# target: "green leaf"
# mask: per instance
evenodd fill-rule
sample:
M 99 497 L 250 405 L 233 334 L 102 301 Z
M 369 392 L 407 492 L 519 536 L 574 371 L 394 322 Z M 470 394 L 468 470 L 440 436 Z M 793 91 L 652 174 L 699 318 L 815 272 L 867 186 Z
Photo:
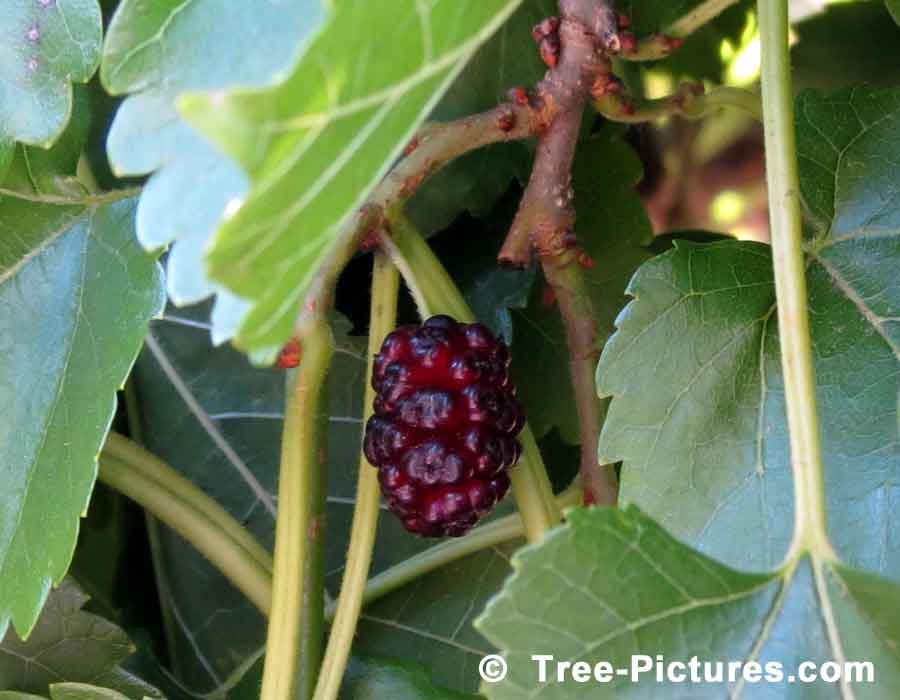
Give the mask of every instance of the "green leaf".
M 900 28 L 892 19 L 882 3 L 877 1 L 827 5 L 823 12 L 813 15 L 794 25 L 798 40 L 791 48 L 791 60 L 793 71 L 794 90 L 811 88 L 828 91 L 854 84 L 867 84 L 882 87 L 896 86 L 900 80 Z M 879 46 L 879 51 L 872 51 L 871 46 Z
M 88 599 L 75 582 L 67 577 L 49 596 L 37 623 L 26 641 L 21 640 L 11 628 L 0 644 L 0 687 L 8 690 L 47 695 L 49 686 L 51 697 L 56 700 L 57 693 L 73 700 L 96 697 L 114 700 L 123 696 L 136 700 L 149 696 L 155 698 L 162 697 L 158 691 L 119 666 L 135 650 L 128 638 L 120 628 L 102 618 L 81 610 Z M 102 686 L 109 689 L 106 693 L 72 695 L 76 689 L 68 686 L 72 682 Z
M 254 184 L 242 206 L 222 225 L 207 256 L 211 276 L 251 302 L 252 308 L 239 330 L 235 340 L 244 350 L 264 350 L 279 346 L 289 338 L 306 290 L 316 270 L 336 240 L 338 230 L 385 172 L 424 118 L 473 55 L 518 6 L 520 0 L 461 0 L 451 3 L 422 4 L 412 0 L 362 4 L 338 1 L 324 30 L 310 46 L 286 82 L 268 90 L 197 95 L 181 99 L 182 113 L 243 166 Z
M 127 700 L 127 696 L 114 690 L 81 683 L 57 683 L 50 686 L 50 694 L 51 700 Z
M 352 655 L 349 660 L 339 696 L 340 700 L 475 700 L 476 696 L 458 693 L 433 684 L 428 667 L 395 658 L 358 656 Z M 263 668 L 264 655 L 260 654 L 227 689 L 223 689 L 228 700 L 258 700 Z M 0 693 L 0 700 L 19 700 L 16 698 L 3 698 Z
M 269 494 L 276 491 L 284 395 L 284 372 L 251 368 L 245 357 L 227 345 L 213 347 L 210 340 L 209 303 L 180 309 L 169 306 L 162 319 L 152 322 L 150 332 L 173 369 L 182 389 L 187 387 L 215 428 Z M 160 581 L 160 597 L 171 669 L 178 681 L 195 694 L 217 694 L 232 674 L 265 643 L 265 621 L 256 608 L 186 541 L 163 525 L 157 525 L 159 547 L 153 564 Z M 139 358 L 133 375 L 140 402 L 140 421 L 145 445 L 220 503 L 270 550 L 274 541 L 274 516 L 255 494 L 188 407 L 152 353 L 146 349 Z M 334 362 L 349 356 L 339 352 Z
M 677 536 L 732 565 L 756 570 L 773 566 L 785 555 L 793 517 L 791 473 L 769 247 L 751 243 L 726 242 L 703 246 L 685 243 L 642 266 L 628 289 L 635 298 L 618 319 L 618 332 L 604 350 L 597 372 L 600 395 L 614 397 L 601 437 L 600 458 L 609 461 L 623 460 L 622 496 L 648 511 Z M 896 457 L 897 397 L 900 386 L 900 286 L 896 272 L 900 255 L 900 232 L 894 204 L 896 186 L 887 163 L 900 155 L 896 92 L 858 88 L 826 99 L 804 94 L 798 101 L 798 139 L 803 195 L 821 233 L 806 244 L 812 339 L 825 464 L 829 535 L 842 557 L 852 565 L 900 579 L 900 539 L 895 535 L 900 466 Z
M 634 188 L 642 176 L 641 164 L 631 147 L 622 140 L 623 130 L 616 125 L 609 125 L 580 145 L 573 172 L 573 180 L 578 218 L 576 229 L 579 244 L 593 261 L 593 267 L 584 269 L 590 291 L 598 327 L 598 340 L 602 345 L 612 333 L 614 319 L 625 304 L 625 288 L 635 269 L 651 255 L 645 247 L 652 240 L 652 230 L 643 206 Z M 567 341 L 557 305 L 545 296 L 546 285 L 542 278 L 533 291 L 528 309 L 514 313 L 513 372 L 533 430 L 539 438 L 558 425 L 562 438 L 575 445 L 581 440 L 571 381 Z
M 15 147 L 13 159 L 2 181 L 2 188 L 32 196 L 41 195 L 82 196 L 85 192 L 84 186 L 75 179 L 78 162 L 87 140 L 91 122 L 91 107 L 87 89 L 77 85 L 74 91 L 74 99 L 71 117 L 64 131 L 49 149 L 20 144 Z
M 146 538 L 142 537 L 146 521 L 144 511 L 126 497 L 99 481 L 92 491 L 88 510 L 80 521 L 78 538 L 68 575 L 75 578 L 84 592 L 90 596 L 92 611 L 120 624 L 124 620 L 146 619 L 146 601 L 155 597 L 155 586 L 149 576 L 135 575 L 136 562 L 146 557 Z M 141 571 L 151 571 L 148 566 Z M 138 584 L 134 578 L 142 578 Z
M 123 201 L 97 206 L 54 206 L 7 197 L 0 200 L 0 223 L 6 243 L 0 250 L 0 314 L 4 362 L 0 364 L 0 441 L 5 447 L 0 513 L 0 631 L 5 631 L 10 618 L 23 636 L 32 628 L 51 583 L 61 581 L 71 559 L 81 514 L 85 511 L 96 473 L 96 459 L 115 410 L 115 391 L 121 387 L 143 340 L 148 319 L 159 311 L 163 302 L 161 272 L 157 263 L 135 243 L 132 225 L 135 201 Z
M 501 586 L 510 573 L 509 559 L 521 541 L 482 551 L 453 563 L 417 580 L 365 608 L 361 617 L 354 649 L 357 653 L 401 657 L 427 667 L 435 682 L 463 692 L 475 692 L 478 684 L 478 664 L 483 656 L 490 652 L 490 646 L 472 625 L 474 618 Z M 391 516 L 385 515 L 379 526 L 393 520 Z M 402 535 L 394 540 L 401 541 Z
M 653 513 L 668 528 L 703 551 L 742 568 L 760 569 L 773 566 L 784 556 L 791 534 L 793 493 L 770 255 L 767 246 L 743 242 L 726 242 L 703 246 L 685 243 L 641 267 L 628 290 L 635 296 L 618 321 L 619 330 L 603 352 L 597 373 L 601 394 L 614 396 L 601 438 L 600 459 L 623 461 L 622 496 Z M 893 535 L 898 471 L 896 450 L 897 343 L 887 320 L 900 310 L 895 272 L 900 249 L 900 236 L 864 237 L 834 242 L 811 254 L 808 272 L 813 343 L 826 471 L 830 535 L 841 554 L 855 565 L 895 576 L 900 575 L 900 541 Z
M 462 217 L 449 229 L 431 238 L 429 242 L 437 256 L 460 289 L 476 318 L 510 343 L 513 336 L 512 309 L 522 309 L 527 306 L 536 273 L 536 266 L 518 269 L 501 266 L 497 262 L 497 254 L 502 244 L 518 205 L 518 198 L 506 197 L 486 218 L 476 220 L 469 217 Z
M 892 157 L 900 157 L 900 89 L 875 89 L 867 87 L 853 87 L 825 97 L 809 90 L 796 100 L 798 155 L 801 168 L 801 191 L 809 214 L 823 234 L 838 238 L 873 232 L 896 232 L 900 225 L 899 193 Z
M 352 657 L 348 666 L 340 696 L 342 700 L 473 700 L 475 696 L 459 693 L 436 687 L 432 682 L 424 667 L 397 660 L 381 659 L 363 657 Z
M 570 510 L 567 524 L 552 532 L 540 545 L 523 548 L 513 559 L 514 574 L 475 624 L 504 654 L 510 673 L 500 684 L 483 684 L 482 691 L 491 700 L 535 698 L 566 700 L 589 695 L 591 687 L 608 697 L 648 698 L 669 697 L 718 698 L 752 696 L 785 698 L 888 698 L 900 693 L 900 614 L 896 605 L 900 590 L 895 584 L 835 563 L 805 556 L 789 560 L 783 569 L 767 574 L 749 574 L 730 569 L 677 541 L 633 505 L 621 510 L 595 508 Z M 651 663 L 661 654 L 666 662 L 688 663 L 695 656 L 715 673 L 715 665 L 731 662 L 750 662 L 783 664 L 782 680 L 752 684 L 744 681 L 687 683 L 657 682 L 654 668 L 633 681 L 629 676 L 614 676 L 608 684 L 557 681 L 552 663 L 547 681 L 541 684 L 533 654 L 552 655 L 556 661 L 608 662 L 615 669 L 632 669 L 632 655 L 646 655 Z M 819 664 L 830 661 L 872 661 L 875 683 L 853 683 L 851 691 L 836 683 L 792 684 L 787 680 L 804 660 Z
M 891 15 L 898 24 L 900 24 L 900 0 L 885 0 L 885 3 Z
M 100 78 L 112 94 L 131 94 L 120 108 L 111 127 L 107 147 L 111 165 L 118 176 L 153 174 L 142 194 L 136 223 L 139 240 L 151 250 L 174 242 L 168 261 L 167 285 L 170 297 L 179 305 L 200 301 L 217 291 L 221 293 L 219 314 L 234 326 L 246 307 L 208 279 L 202 257 L 205 245 L 219 223 L 228 202 L 244 196 L 248 183 L 242 171 L 179 118 L 174 102 L 184 91 L 270 83 L 289 67 L 302 40 L 317 27 L 323 15 L 320 0 L 233 2 L 229 0 L 168 0 L 152 3 L 141 0 L 122 0 L 111 22 L 104 47 Z M 229 333 L 223 332 L 219 340 L 227 339 Z
M 93 74 L 99 61 L 102 35 L 102 21 L 100 7 L 96 0 L 18 0 L 4 5 L 0 18 L 4 29 L 0 79 L 0 176 L 8 164 L 16 141 L 36 146 L 49 147 L 64 129 L 70 117 L 73 105 L 72 83 L 86 83 Z

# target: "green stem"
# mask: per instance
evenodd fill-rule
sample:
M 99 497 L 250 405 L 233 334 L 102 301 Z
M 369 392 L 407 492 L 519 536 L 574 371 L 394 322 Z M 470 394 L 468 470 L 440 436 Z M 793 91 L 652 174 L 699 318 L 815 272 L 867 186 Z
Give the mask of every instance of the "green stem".
M 677 46 L 672 45 L 672 38 L 684 39 L 700 28 L 713 20 L 730 7 L 736 4 L 739 0 L 707 0 L 695 7 L 666 28 L 661 33 L 642 38 L 633 50 L 619 53 L 619 58 L 630 61 L 652 61 L 667 57 Z
M 374 547 L 380 504 L 380 491 L 376 469 L 361 455 L 353 519 L 344 575 L 326 651 L 313 698 L 317 700 L 333 700 L 337 696 L 347 663 L 361 608 Z M 399 286 L 399 276 L 395 267 L 383 253 L 375 252 L 374 261 L 369 333 L 369 350 L 364 403 L 364 420 L 371 416 L 375 393 L 371 385 L 373 359 L 379 350 L 382 339 L 396 326 L 396 309 Z
M 31 194 L 9 189 L 0 188 L 0 196 L 6 196 L 17 199 L 38 203 L 58 205 L 85 206 L 95 206 L 110 203 L 137 196 L 141 192 L 141 188 L 131 188 L 111 191 L 95 194 L 90 194 L 78 197 L 70 197 L 57 195 L 39 194 Z
M 161 620 L 171 669 L 178 675 L 181 667 L 181 657 L 175 653 L 177 636 L 176 632 L 177 624 L 169 600 L 166 571 L 166 561 L 162 551 L 161 536 L 161 522 L 145 507 L 143 511 L 160 612 Z M 127 379 L 122 392 L 125 404 L 125 413 L 130 439 L 139 445 L 144 446 L 140 404 L 134 372 Z M 79 163 L 86 160 L 83 153 Z M 271 573 L 271 559 L 269 559 L 269 570 Z
M 382 245 L 400 271 L 416 302 L 421 316 L 425 318 L 436 313 L 445 313 L 463 322 L 475 322 L 475 316 L 450 276 L 412 223 L 401 213 L 391 217 L 391 236 L 383 236 Z M 562 516 L 553 494 L 543 461 L 530 428 L 526 425 L 519 437 L 523 450 L 519 465 L 510 473 L 513 489 L 529 542 L 541 541 L 544 533 L 561 521 Z
M 477 527 L 464 537 L 445 541 L 409 558 L 369 579 L 364 592 L 363 601 L 366 605 L 396 590 L 429 573 L 471 554 L 525 536 L 525 529 L 523 519 L 517 512 Z M 582 505 L 583 493 L 580 484 L 574 484 L 559 495 L 556 500 L 557 508 L 562 510 Z M 335 613 L 334 608 L 330 607 L 326 609 L 326 620 Z
M 298 370 L 288 373 L 289 388 L 283 429 L 274 561 L 272 605 L 268 630 L 260 700 L 302 700 L 311 697 L 321 659 L 323 630 L 324 589 L 323 534 L 326 498 L 326 484 L 324 386 L 333 351 L 333 341 L 330 329 L 324 319 L 309 326 L 307 334 L 302 337 L 302 360 Z
M 597 111 L 609 120 L 625 123 L 642 123 L 669 116 L 677 115 L 690 119 L 697 119 L 705 117 L 723 108 L 732 108 L 745 112 L 758 121 L 762 121 L 762 109 L 759 95 L 749 90 L 720 85 L 704 93 L 702 84 L 685 83 L 672 95 L 657 99 L 636 101 L 620 93 L 606 94 L 596 98 L 594 104 Z
M 666 30 L 668 34 L 682 38 L 687 36 L 713 20 L 730 7 L 738 2 L 738 0 L 707 0 L 688 12 L 675 22 Z
M 272 559 L 266 550 L 226 511 L 197 487 L 149 452 L 121 435 L 111 432 L 101 453 L 99 475 L 100 480 L 133 500 L 186 539 L 214 565 L 264 613 L 268 613 L 272 592 Z
M 762 69 L 761 75 L 771 236 L 784 384 L 790 439 L 795 498 L 795 520 L 794 549 L 831 552 L 827 538 L 823 472 L 816 398 L 816 388 L 811 346 L 804 257 L 802 247 L 801 210 L 788 38 L 789 26 L 787 3 L 782 0 L 759 0 L 758 7 L 761 41 Z
M 268 552 L 229 514 L 193 484 L 149 452 L 120 435 L 111 433 L 100 457 L 100 480 L 133 500 L 178 533 L 202 553 L 266 615 L 271 607 L 272 585 L 272 559 Z M 424 575 L 472 553 L 523 536 L 525 531 L 522 517 L 515 513 L 478 527 L 465 537 L 446 541 L 379 573 L 367 582 L 361 596 L 361 604 L 366 605 Z M 556 498 L 556 508 L 560 510 L 579 505 L 582 499 L 581 484 L 575 483 Z M 332 604 L 325 607 L 325 620 L 330 621 L 336 617 L 337 606 Z

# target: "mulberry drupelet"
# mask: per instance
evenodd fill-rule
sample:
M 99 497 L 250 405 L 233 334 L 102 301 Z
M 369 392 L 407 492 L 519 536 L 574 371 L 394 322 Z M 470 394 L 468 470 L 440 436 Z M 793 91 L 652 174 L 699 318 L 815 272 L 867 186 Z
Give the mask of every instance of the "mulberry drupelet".
M 376 393 L 374 413 L 366 424 L 364 448 L 367 459 L 379 469 L 379 482 L 390 507 L 410 532 L 430 537 L 463 535 L 501 500 L 510 486 L 508 471 L 518 460 L 521 449 L 516 437 L 524 425 L 524 413 L 509 378 L 509 353 L 506 345 L 481 324 L 461 324 L 447 316 L 434 316 L 419 326 L 403 326 L 388 335 L 374 360 L 372 383 Z

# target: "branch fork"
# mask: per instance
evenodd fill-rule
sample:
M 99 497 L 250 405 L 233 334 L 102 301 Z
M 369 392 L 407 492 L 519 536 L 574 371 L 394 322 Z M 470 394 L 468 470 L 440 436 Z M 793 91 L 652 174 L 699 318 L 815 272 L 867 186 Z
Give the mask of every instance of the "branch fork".
M 557 303 L 565 325 L 572 366 L 571 371 L 582 436 L 581 469 L 586 502 L 609 505 L 616 503 L 617 485 L 614 470 L 596 464 L 600 422 L 600 404 L 594 386 L 593 373 L 598 354 L 596 320 L 582 271 L 587 258 L 576 246 L 574 196 L 571 170 L 585 106 L 597 93 L 621 92 L 621 85 L 612 74 L 610 55 L 622 51 L 622 40 L 618 31 L 618 19 L 607 0 L 560 0 L 560 19 L 550 18 L 537 26 L 533 33 L 551 70 L 536 87 L 536 95 L 553 116 L 548 126 L 540 133 L 533 171 L 518 211 L 498 257 L 501 263 L 522 268 L 529 263 L 533 252 L 538 256 L 552 297 Z M 547 55 L 550 48 L 555 49 L 549 61 Z M 559 39 L 548 47 L 551 36 Z

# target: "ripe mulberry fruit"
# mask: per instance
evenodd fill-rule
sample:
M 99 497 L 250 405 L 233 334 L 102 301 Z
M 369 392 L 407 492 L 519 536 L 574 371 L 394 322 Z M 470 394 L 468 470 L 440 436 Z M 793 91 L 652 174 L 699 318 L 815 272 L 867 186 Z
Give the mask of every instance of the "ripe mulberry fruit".
M 364 451 L 368 460 L 379 469 L 379 482 L 390 507 L 410 532 L 429 537 L 462 535 L 501 500 L 510 486 L 508 471 L 517 461 L 522 450 L 516 438 L 524 424 L 524 413 L 509 377 L 509 354 L 506 345 L 481 324 L 461 324 L 447 316 L 434 316 L 419 326 L 404 326 L 389 334 L 374 359 L 372 383 L 376 393 L 374 412 L 365 427 Z

